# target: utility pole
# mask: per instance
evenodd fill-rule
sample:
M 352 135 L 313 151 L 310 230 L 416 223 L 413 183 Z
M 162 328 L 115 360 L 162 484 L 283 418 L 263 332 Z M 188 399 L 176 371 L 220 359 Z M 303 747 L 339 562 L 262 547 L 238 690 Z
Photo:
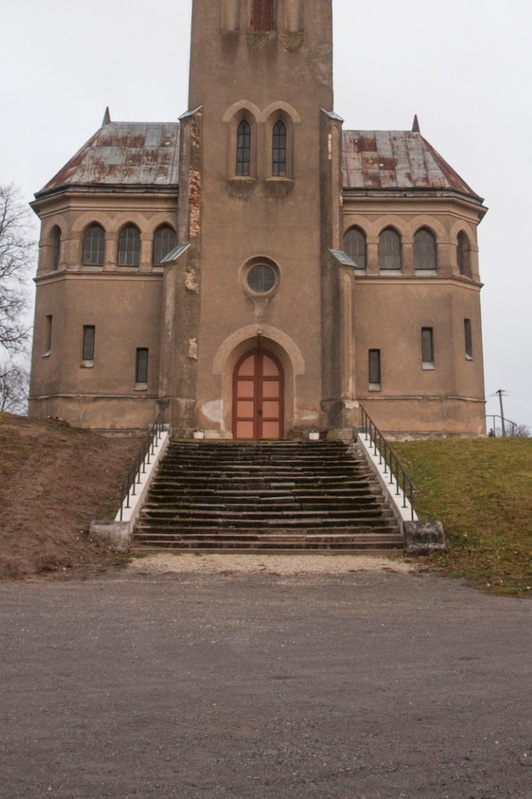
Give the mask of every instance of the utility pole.
M 503 406 L 503 400 L 504 390 L 499 390 L 495 393 L 499 395 L 500 409 L 501 418 L 502 436 L 503 438 L 506 437 L 506 433 L 504 413 Z

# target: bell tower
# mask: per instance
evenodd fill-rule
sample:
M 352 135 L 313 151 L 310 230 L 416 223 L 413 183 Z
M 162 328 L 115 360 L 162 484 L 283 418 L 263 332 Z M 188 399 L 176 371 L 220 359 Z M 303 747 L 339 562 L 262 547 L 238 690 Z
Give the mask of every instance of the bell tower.
M 180 174 L 178 232 L 181 249 L 176 261 L 167 267 L 165 278 L 165 318 L 161 380 L 164 395 L 172 401 L 173 426 L 184 433 L 197 427 L 216 437 L 284 437 L 292 430 L 331 426 L 330 408 L 337 393 L 330 362 L 334 358 L 336 283 L 331 277 L 330 249 L 339 249 L 341 120 L 332 114 L 332 0 L 193 0 L 189 110 L 181 119 Z M 238 364 L 265 363 L 264 357 L 251 358 L 253 352 L 265 353 L 269 363 L 277 363 L 283 392 L 268 404 L 266 394 L 273 388 L 258 381 L 257 395 L 239 379 Z M 273 418 L 270 427 L 261 420 Z

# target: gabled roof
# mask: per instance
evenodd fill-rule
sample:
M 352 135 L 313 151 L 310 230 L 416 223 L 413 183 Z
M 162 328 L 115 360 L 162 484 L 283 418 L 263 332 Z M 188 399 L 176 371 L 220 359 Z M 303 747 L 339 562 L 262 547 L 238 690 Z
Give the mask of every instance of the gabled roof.
M 178 183 L 179 123 L 143 123 L 107 122 L 95 134 L 43 189 L 37 193 L 36 198 L 69 187 L 147 187 L 176 188 Z
M 483 199 L 478 196 L 458 174 L 422 136 L 419 131 L 343 131 L 343 182 L 344 190 L 356 192 L 370 193 L 405 191 L 439 192 L 446 194 L 450 192 L 465 195 L 481 203 Z

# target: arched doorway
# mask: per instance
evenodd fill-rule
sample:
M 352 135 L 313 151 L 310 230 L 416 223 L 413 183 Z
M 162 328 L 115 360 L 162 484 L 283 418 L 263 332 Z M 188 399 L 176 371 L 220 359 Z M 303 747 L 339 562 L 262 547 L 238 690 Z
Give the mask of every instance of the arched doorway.
M 236 365 L 233 378 L 233 435 L 235 439 L 279 439 L 283 437 L 284 425 L 284 377 L 282 365 L 273 354 L 260 348 L 256 348 L 242 356 Z

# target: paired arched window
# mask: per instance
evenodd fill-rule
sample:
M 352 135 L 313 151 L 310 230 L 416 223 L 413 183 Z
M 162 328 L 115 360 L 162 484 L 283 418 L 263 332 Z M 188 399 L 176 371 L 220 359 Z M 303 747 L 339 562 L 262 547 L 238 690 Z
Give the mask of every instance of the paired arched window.
M 103 228 L 98 224 L 93 224 L 86 230 L 83 241 L 83 252 L 82 261 L 83 265 L 96 266 L 103 266 L 105 254 L 105 233 Z
M 287 173 L 287 129 L 285 124 L 279 119 L 273 127 L 272 144 L 272 175 L 275 177 L 286 177 Z
M 379 270 L 402 270 L 401 240 L 399 234 L 391 228 L 387 228 L 380 234 L 378 250 L 379 258 Z
M 118 245 L 118 266 L 138 267 L 140 263 L 140 249 L 141 243 L 139 230 L 133 225 L 127 225 L 120 233 Z
M 463 231 L 458 234 L 457 241 L 457 261 L 459 273 L 467 277 L 472 277 L 471 264 L 471 245 L 468 236 Z
M 422 227 L 414 236 L 414 266 L 415 270 L 430 270 L 435 271 L 437 268 L 436 245 L 436 240 L 432 232 Z
M 164 225 L 155 232 L 153 243 L 153 265 L 160 265 L 165 257 L 176 247 L 176 233 L 170 226 Z
M 248 121 L 244 119 L 239 123 L 237 131 L 236 171 L 237 176 L 250 176 L 251 172 L 251 127 Z
M 353 227 L 345 233 L 343 241 L 343 250 L 356 264 L 359 269 L 366 269 L 366 238 L 364 233 L 359 228 Z
M 267 32 L 274 30 L 275 16 L 275 0 L 253 0 L 251 24 L 251 29 L 258 32 L 262 31 Z

